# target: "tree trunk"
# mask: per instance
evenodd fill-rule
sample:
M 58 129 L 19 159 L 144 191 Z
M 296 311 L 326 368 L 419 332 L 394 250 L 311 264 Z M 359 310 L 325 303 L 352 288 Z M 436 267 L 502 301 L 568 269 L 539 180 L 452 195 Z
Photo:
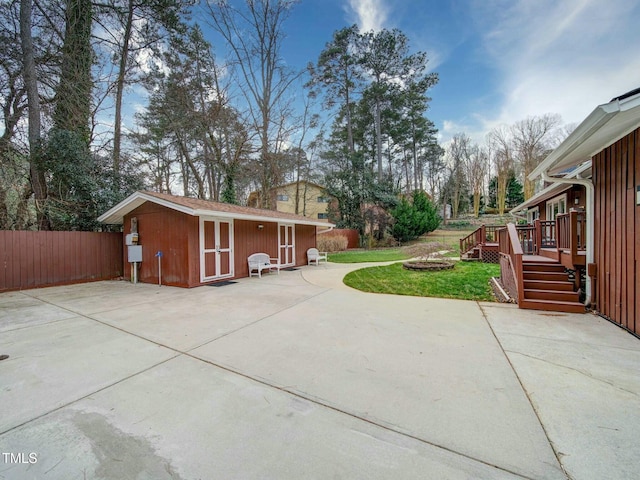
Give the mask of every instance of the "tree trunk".
M 346 113 L 347 129 L 347 136 L 348 150 L 350 154 L 354 154 L 354 141 L 352 124 L 351 113 L 350 97 L 349 92 L 349 87 L 348 66 L 345 69 L 345 87 L 346 85 L 345 94 Z
M 499 214 L 502 215 L 504 214 L 506 202 L 507 176 L 502 177 L 498 177 L 497 182 L 497 203 Z
M 477 219 L 479 216 L 480 204 L 481 196 L 481 192 L 474 192 L 473 198 L 474 206 L 473 204 L 474 211 L 474 215 Z
M 28 111 L 28 135 L 30 152 L 29 156 L 30 176 L 31 188 L 35 196 L 38 226 L 39 230 L 50 230 L 50 223 L 43 211 L 44 203 L 47 197 L 47 189 L 44 174 L 39 165 L 41 146 L 41 124 L 39 95 L 37 82 L 31 26 L 32 10 L 31 0 L 21 0 L 20 7 L 20 33 L 23 57 L 24 80 L 27 93 Z
M 182 156 L 185 160 L 191 171 L 196 181 L 198 188 L 198 198 L 203 199 L 205 198 L 204 189 L 204 182 L 195 165 L 190 155 L 187 147 L 180 138 L 179 140 L 179 144 Z
M 127 19 L 123 36 L 123 45 L 119 65 L 119 70 L 116 85 L 115 112 L 114 125 L 113 170 L 116 175 L 120 172 L 121 140 L 122 108 L 122 102 L 125 83 L 127 64 L 129 52 L 129 47 L 132 28 L 134 9 L 133 2 L 130 0 L 128 3 Z
M 382 150 L 381 127 L 381 110 L 379 101 L 376 101 L 375 108 L 375 123 L 376 145 L 376 149 L 378 173 L 378 179 L 381 180 L 382 178 Z

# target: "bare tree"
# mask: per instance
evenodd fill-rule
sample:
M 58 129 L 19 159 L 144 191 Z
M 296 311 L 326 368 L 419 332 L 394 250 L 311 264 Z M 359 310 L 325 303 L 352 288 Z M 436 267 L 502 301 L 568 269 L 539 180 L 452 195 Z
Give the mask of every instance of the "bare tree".
M 533 182 L 528 179 L 528 176 L 546 156 L 557 144 L 561 134 L 560 126 L 561 120 L 560 116 L 556 114 L 546 114 L 540 117 L 535 116 L 516 122 L 511 129 L 514 148 L 517 160 L 523 174 L 524 196 L 525 200 L 529 199 L 535 192 L 535 186 Z
M 270 189 L 283 180 L 285 172 L 279 163 L 283 158 L 278 149 L 282 124 L 283 112 L 287 110 L 287 102 L 291 99 L 287 94 L 292 84 L 302 73 L 288 70 L 281 57 L 281 49 L 284 36 L 283 31 L 283 23 L 298 0 L 260 0 L 248 1 L 242 10 L 237 9 L 224 0 L 216 0 L 207 3 L 211 25 L 226 41 L 236 62 L 237 69 L 243 86 L 242 90 L 249 105 L 251 120 L 260 140 L 260 146 L 258 164 L 263 207 L 275 208 L 275 203 L 269 194 Z
M 449 165 L 449 176 L 445 188 L 451 201 L 453 219 L 458 217 L 461 199 L 466 193 L 467 181 L 466 183 L 465 167 L 469 162 L 472 147 L 470 138 L 464 134 L 456 134 L 452 139 L 448 149 Z
M 487 135 L 487 143 L 491 152 L 496 174 L 497 186 L 496 198 L 499 215 L 503 215 L 505 211 L 507 186 L 510 174 L 514 170 L 513 151 L 513 144 L 510 130 L 505 126 L 495 128 Z
M 479 215 L 481 198 L 484 190 L 486 174 L 488 169 L 489 159 L 488 150 L 473 144 L 470 149 L 469 154 L 466 160 L 466 170 L 468 182 L 473 196 L 473 207 L 474 215 L 477 219 Z

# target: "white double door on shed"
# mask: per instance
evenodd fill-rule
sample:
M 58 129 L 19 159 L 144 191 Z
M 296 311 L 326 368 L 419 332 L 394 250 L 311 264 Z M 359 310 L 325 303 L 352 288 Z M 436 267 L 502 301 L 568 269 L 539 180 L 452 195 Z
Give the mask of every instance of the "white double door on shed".
M 290 224 L 278 224 L 279 261 L 281 266 L 286 267 L 295 265 L 295 226 Z
M 233 239 L 233 220 L 208 217 L 200 217 L 200 274 L 201 282 L 205 282 L 234 276 Z

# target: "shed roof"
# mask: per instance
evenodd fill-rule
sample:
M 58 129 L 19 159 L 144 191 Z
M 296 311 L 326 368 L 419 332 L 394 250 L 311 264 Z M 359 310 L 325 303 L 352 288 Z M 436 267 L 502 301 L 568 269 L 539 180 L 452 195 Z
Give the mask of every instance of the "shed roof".
M 326 227 L 332 227 L 332 224 L 307 217 L 264 209 L 260 209 L 229 204 L 188 197 L 167 194 L 147 191 L 137 191 L 97 218 L 99 222 L 110 224 L 122 224 L 125 215 L 146 202 L 152 202 L 192 216 L 207 216 L 258 221 L 276 221 L 307 225 Z

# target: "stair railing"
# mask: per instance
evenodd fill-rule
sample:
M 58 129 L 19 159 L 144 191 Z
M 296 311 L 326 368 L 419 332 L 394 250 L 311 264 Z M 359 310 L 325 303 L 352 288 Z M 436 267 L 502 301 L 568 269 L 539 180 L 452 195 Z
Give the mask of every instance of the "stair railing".
M 482 225 L 473 232 L 460 240 L 460 253 L 463 254 L 468 252 L 480 244 L 491 243 L 498 243 L 498 231 L 505 227 L 502 225 L 487 225 L 489 226 Z
M 484 242 L 485 234 L 485 226 L 483 225 L 464 238 L 460 239 L 460 253 L 461 255 L 468 252 L 474 248 L 478 245 Z
M 523 251 L 519 233 L 514 224 L 510 223 L 498 232 L 501 273 L 501 282 L 513 299 L 517 299 L 518 304 L 522 304 L 524 297 L 523 262 Z

